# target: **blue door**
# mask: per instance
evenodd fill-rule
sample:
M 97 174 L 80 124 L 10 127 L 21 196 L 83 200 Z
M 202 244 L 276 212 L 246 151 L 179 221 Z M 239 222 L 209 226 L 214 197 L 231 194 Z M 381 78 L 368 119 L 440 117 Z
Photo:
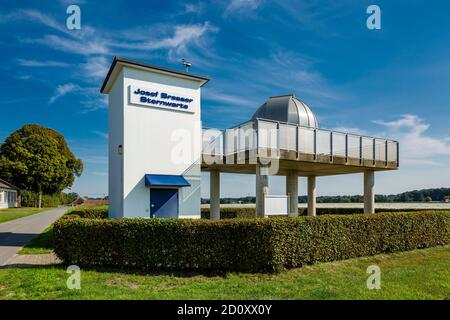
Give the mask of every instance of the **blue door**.
M 150 214 L 151 218 L 178 218 L 178 189 L 174 188 L 150 188 Z

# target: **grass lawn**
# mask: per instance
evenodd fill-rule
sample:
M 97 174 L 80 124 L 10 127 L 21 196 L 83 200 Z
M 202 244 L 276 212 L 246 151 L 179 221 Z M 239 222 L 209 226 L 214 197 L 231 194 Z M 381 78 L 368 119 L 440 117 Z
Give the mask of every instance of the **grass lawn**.
M 274 274 L 256 274 L 230 273 L 223 275 L 177 273 L 141 274 L 102 269 L 81 271 L 81 290 L 68 290 L 66 286 L 67 274 L 64 268 L 59 266 L 31 267 L 20 269 L 0 269 L 0 299 L 450 299 L 450 246 L 440 247 L 388 255 L 380 255 L 330 263 L 324 263 Z M 381 290 L 368 290 L 366 286 L 367 275 L 366 268 L 374 263 L 381 268 Z
M 17 254 L 43 254 L 52 253 L 54 248 L 53 241 L 53 224 L 44 230 L 40 235 L 33 239 L 20 250 Z
M 24 217 L 41 212 L 48 209 L 49 208 L 35 208 L 23 207 L 21 208 L 16 208 L 0 209 L 0 223 Z

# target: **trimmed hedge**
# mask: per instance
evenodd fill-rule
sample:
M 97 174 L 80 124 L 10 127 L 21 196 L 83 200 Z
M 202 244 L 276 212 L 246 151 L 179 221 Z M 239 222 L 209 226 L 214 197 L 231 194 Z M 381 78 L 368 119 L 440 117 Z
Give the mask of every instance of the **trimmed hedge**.
M 276 271 L 286 268 L 298 267 L 302 265 L 384 253 L 396 252 L 448 244 L 450 243 L 450 212 L 421 212 L 417 213 L 407 213 L 286 218 L 260 219 L 238 219 L 217 221 L 173 219 L 84 219 L 80 218 L 60 219 L 54 224 L 55 244 L 55 252 L 65 263 L 87 266 L 106 266 L 131 267 L 147 270 L 167 269 L 178 270 L 211 270 L 255 272 L 264 271 Z
M 220 210 L 220 215 L 221 219 L 246 218 L 255 218 L 255 207 L 221 207 Z M 332 207 L 328 208 L 316 208 L 316 215 L 346 215 L 363 214 L 363 208 L 335 208 Z M 448 209 L 413 209 L 389 208 L 385 209 L 381 208 L 377 208 L 374 212 L 379 213 L 409 212 L 439 211 L 448 211 Z M 210 215 L 210 208 L 201 208 L 201 218 L 205 219 L 209 219 Z M 307 208 L 298 208 L 299 216 L 307 216 Z
M 108 218 L 108 206 L 98 206 L 94 207 L 90 206 L 77 206 L 72 209 L 68 212 L 66 216 L 73 217 L 85 218 L 94 219 L 104 219 Z

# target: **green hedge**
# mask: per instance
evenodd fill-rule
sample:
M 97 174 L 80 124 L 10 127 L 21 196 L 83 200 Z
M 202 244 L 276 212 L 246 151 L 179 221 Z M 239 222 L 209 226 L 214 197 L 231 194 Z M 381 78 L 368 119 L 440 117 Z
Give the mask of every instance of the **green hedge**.
M 94 219 L 104 219 L 108 218 L 108 206 L 77 206 L 70 210 L 69 211 L 66 216 L 73 217 L 85 218 Z
M 221 219 L 244 218 L 255 218 L 255 207 L 221 207 L 220 210 L 220 215 Z M 334 208 L 316 208 L 316 215 L 346 215 L 363 214 L 363 208 Z M 444 211 L 448 211 L 448 209 L 427 209 L 423 210 L 417 209 L 400 209 L 391 208 L 389 209 L 377 208 L 375 213 L 388 213 L 401 212 Z M 201 208 L 201 217 L 204 219 L 209 219 L 210 215 L 210 208 Z M 307 216 L 307 208 L 298 208 L 299 216 Z
M 60 219 L 54 224 L 55 240 L 55 252 L 65 263 L 92 266 L 106 266 L 133 267 L 145 270 L 168 269 L 183 270 L 231 270 L 248 272 L 273 271 L 315 263 L 329 261 L 443 245 L 450 243 L 450 212 L 420 212 L 409 213 L 308 217 L 263 219 L 232 219 L 219 221 L 172 219 Z

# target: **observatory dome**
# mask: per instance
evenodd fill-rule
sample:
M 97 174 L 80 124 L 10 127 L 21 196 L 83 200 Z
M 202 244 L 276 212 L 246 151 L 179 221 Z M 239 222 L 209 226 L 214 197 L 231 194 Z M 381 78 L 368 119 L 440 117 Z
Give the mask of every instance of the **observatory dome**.
M 262 105 L 258 109 L 253 115 L 252 120 L 259 118 L 282 122 L 316 128 L 318 127 L 318 122 L 316 116 L 304 102 L 298 99 L 292 94 L 288 95 L 271 97 Z

